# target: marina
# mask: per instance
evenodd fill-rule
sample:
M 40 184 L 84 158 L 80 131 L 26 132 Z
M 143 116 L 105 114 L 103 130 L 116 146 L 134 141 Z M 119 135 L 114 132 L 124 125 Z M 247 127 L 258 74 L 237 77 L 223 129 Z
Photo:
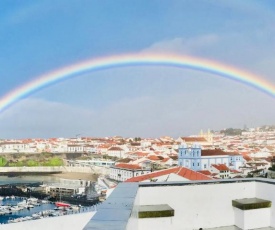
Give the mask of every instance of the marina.
M 56 218 L 51 217 L 58 217 L 67 218 L 68 215 L 90 213 L 95 213 L 100 205 L 101 202 L 105 200 L 106 196 L 106 191 L 111 187 L 113 187 L 113 183 L 108 180 L 104 177 L 97 178 L 98 181 L 81 179 L 83 175 L 76 173 L 73 178 L 71 174 L 67 180 L 61 177 L 56 177 L 52 175 L 31 175 L 9 176 L 0 176 L 0 224 L 8 227 L 16 223 L 25 225 L 31 220 L 49 221 L 46 220 L 49 219 L 54 222 Z
M 60 216 L 92 211 L 96 210 L 96 206 L 88 206 L 74 205 L 58 206 L 54 203 L 46 200 L 40 200 L 36 198 L 17 197 L 12 196 L 0 197 L 0 224 L 7 224 L 21 222 L 31 220 Z

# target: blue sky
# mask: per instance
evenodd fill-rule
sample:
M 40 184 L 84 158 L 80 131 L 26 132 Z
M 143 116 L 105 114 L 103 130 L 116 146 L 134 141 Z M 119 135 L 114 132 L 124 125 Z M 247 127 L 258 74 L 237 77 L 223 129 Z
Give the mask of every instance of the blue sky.
M 152 52 L 166 52 L 194 56 L 217 61 L 257 74 L 275 84 L 275 60 L 274 56 L 275 44 L 275 6 L 274 1 L 233 1 L 229 0 L 211 1 L 175 0 L 171 1 L 157 0 L 146 0 L 130 1 L 126 0 L 106 1 L 81 0 L 37 1 L 33 0 L 17 1 L 1 0 L 0 5 L 0 72 L 1 82 L 0 97 L 12 90 L 44 73 L 91 58 L 129 53 Z M 210 129 L 217 130 L 229 127 L 251 127 L 268 124 L 275 124 L 275 99 L 251 88 L 223 78 L 200 72 L 168 67 L 149 67 L 139 66 L 105 70 L 87 74 L 53 85 L 34 94 L 14 105 L 0 115 L 0 138 L 53 137 L 70 137 L 80 133 L 84 136 L 111 136 L 115 135 L 130 136 L 157 137 L 164 135 L 177 136 L 196 134 L 202 129 Z

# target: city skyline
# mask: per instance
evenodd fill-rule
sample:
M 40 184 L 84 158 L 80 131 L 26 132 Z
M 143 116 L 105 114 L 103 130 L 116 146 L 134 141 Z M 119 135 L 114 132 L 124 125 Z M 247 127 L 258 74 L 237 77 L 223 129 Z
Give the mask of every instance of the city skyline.
M 49 1 L 24 1 L 24 3 L 10 4 L 6 2 L 1 3 L 0 30 L 2 56 L 0 62 L 3 67 L 0 71 L 1 80 L 0 99 L 9 92 L 35 79 L 40 75 L 93 58 L 134 53 L 168 53 L 192 56 L 218 62 L 256 75 L 274 85 L 274 60 L 272 52 L 275 43 L 272 39 L 275 33 L 272 23 L 275 19 L 273 1 L 244 1 L 240 2 L 222 1 L 218 3 L 213 1 L 202 1 L 198 4 L 190 1 L 174 1 L 170 3 L 155 1 L 150 2 L 140 1 L 133 4 L 126 1 L 117 1 L 113 3 L 98 3 L 94 1 L 83 1 L 81 5 L 73 2 L 63 1 L 54 4 Z M 116 68 L 94 72 L 86 73 L 39 90 L 12 106 L 0 114 L 0 138 L 14 138 L 70 136 L 82 133 L 86 136 L 136 136 L 153 137 L 166 135 L 175 137 L 197 133 L 202 129 L 218 130 L 233 127 L 271 125 L 275 123 L 274 98 L 239 83 L 198 71 L 160 66 L 129 66 L 122 68 Z

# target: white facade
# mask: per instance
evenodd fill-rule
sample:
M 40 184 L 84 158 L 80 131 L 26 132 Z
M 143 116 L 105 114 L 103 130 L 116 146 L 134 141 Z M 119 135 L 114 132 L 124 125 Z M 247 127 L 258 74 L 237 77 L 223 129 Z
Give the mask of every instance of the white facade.
M 125 151 L 122 149 L 118 147 L 111 147 L 106 153 L 108 156 L 120 158 L 124 158 L 125 156 Z
M 244 161 L 242 155 L 238 154 L 233 154 L 224 152 L 220 150 L 215 155 L 215 150 L 209 150 L 209 151 L 213 151 L 214 154 L 205 154 L 201 151 L 206 151 L 208 150 L 202 150 L 200 146 L 196 144 L 195 144 L 190 148 L 185 144 L 183 144 L 179 146 L 178 160 L 178 165 L 181 166 L 197 171 L 204 170 L 210 170 L 211 165 L 214 164 L 224 164 L 232 169 L 238 170 L 240 166 L 242 166 Z
M 216 177 L 223 179 L 231 178 L 229 177 L 231 176 L 229 168 L 225 170 L 225 169 L 220 170 L 219 167 L 215 167 L 215 165 L 212 165 L 210 169 L 210 171 L 213 175 L 213 173 L 215 174 L 216 172 L 217 176 Z
M 67 162 L 68 166 L 75 167 L 79 166 L 82 167 L 96 166 L 105 167 L 109 167 L 114 165 L 115 163 L 114 161 L 106 160 L 98 160 L 94 159 L 92 160 L 68 160 Z
M 114 166 L 115 167 L 110 167 L 110 172 L 109 177 L 114 180 L 119 181 L 124 181 L 130 178 L 151 173 L 151 170 L 145 169 L 134 169 L 118 168 Z
M 1 143 L 0 146 L 0 151 L 3 153 L 13 153 L 24 152 L 26 148 L 26 145 L 24 143 L 16 142 L 7 142 L 5 143 Z
M 229 166 L 229 157 L 226 155 L 223 156 L 221 155 L 219 156 L 212 156 L 210 157 L 206 156 L 202 156 L 201 159 L 201 170 L 207 170 L 211 169 L 211 165 L 214 164 L 226 164 L 224 165 Z
M 84 146 L 78 145 L 68 145 L 67 148 L 67 152 L 76 152 L 80 153 L 84 152 Z
M 51 151 L 49 152 L 56 153 L 63 153 L 67 151 L 67 145 L 63 144 L 54 144 L 56 145 L 51 145 L 49 149 Z
M 151 141 L 146 140 L 142 140 L 140 143 L 142 148 L 146 148 L 151 146 L 152 145 Z
M 155 186 L 139 186 L 134 205 L 131 217 L 128 222 L 127 230 L 149 230 L 153 229 L 164 230 L 178 230 L 182 229 L 186 230 L 216 228 L 227 226 L 237 226 L 243 229 L 253 229 L 267 227 L 275 227 L 275 186 L 274 181 L 270 180 L 273 183 L 268 183 L 249 180 L 240 180 L 232 183 L 214 183 L 199 184 L 195 182 L 179 186 L 169 183 L 165 186 L 161 183 Z M 143 219 L 137 218 L 137 210 L 140 205 L 157 205 L 160 204 L 168 204 L 175 212 L 174 217 L 150 218 Z M 249 210 L 241 210 L 232 206 L 232 200 L 248 198 L 253 198 L 255 197 L 271 201 L 273 205 L 269 208 L 265 208 Z M 266 178 L 261 181 L 269 181 Z

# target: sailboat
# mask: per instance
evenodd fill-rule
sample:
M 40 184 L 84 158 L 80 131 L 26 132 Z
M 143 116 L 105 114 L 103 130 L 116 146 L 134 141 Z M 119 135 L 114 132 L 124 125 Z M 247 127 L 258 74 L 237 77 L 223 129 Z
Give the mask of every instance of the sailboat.
M 67 203 L 61 202 L 55 202 L 55 205 L 58 207 L 70 207 L 71 205 Z
M 61 201 L 61 193 L 59 188 L 59 193 L 60 201 L 59 202 L 55 202 L 55 205 L 58 207 L 64 207 L 65 208 L 66 207 L 70 207 L 71 205 L 67 203 Z

